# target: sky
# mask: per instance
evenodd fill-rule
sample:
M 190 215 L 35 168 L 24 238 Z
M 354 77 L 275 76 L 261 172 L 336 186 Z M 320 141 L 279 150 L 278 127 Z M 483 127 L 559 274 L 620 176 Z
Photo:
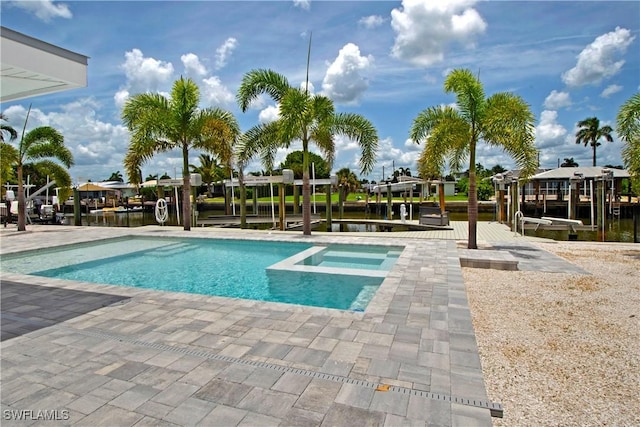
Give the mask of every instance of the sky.
M 127 179 L 122 162 L 130 139 L 119 115 L 129 96 L 149 91 L 169 95 L 173 82 L 181 76 L 192 78 L 200 88 L 202 108 L 219 107 L 234 113 L 243 131 L 277 117 L 277 106 L 269 97 L 261 97 L 243 114 L 234 98 L 244 74 L 253 69 L 270 69 L 286 76 L 292 86 L 305 82 L 308 42 L 312 34 L 309 80 L 313 91 L 333 99 L 337 112 L 359 113 L 371 121 L 378 131 L 380 147 L 374 171 L 366 176 L 359 175 L 359 148 L 353 141 L 337 136 L 334 171 L 348 166 L 362 178 L 378 181 L 400 167 L 416 172 L 416 161 L 422 147 L 409 139 L 410 126 L 421 111 L 429 107 L 454 104 L 455 96 L 444 92 L 443 81 L 452 69 L 467 68 L 480 77 L 487 96 L 508 91 L 523 97 L 536 117 L 535 140 L 542 168 L 554 168 L 566 158 L 572 158 L 582 166 L 592 166 L 592 148 L 575 144 L 576 122 L 594 116 L 614 128 L 618 108 L 640 89 L 640 1 L 485 1 L 463 0 L 346 1 L 295 0 L 291 1 L 0 1 L 1 25 L 88 57 L 88 87 L 1 104 L 1 110 L 16 129 L 22 128 L 29 104 L 33 106 L 27 128 L 48 125 L 60 130 L 76 161 L 70 172 L 75 182 L 106 180 L 116 170 Z M 177 151 L 156 156 L 142 167 L 143 177 L 158 174 L 181 175 L 182 153 Z M 477 161 L 489 169 L 498 164 L 509 169 L 516 166 L 505 152 L 480 142 Z M 614 142 L 597 147 L 598 165 L 620 165 L 622 144 L 614 132 Z M 295 145 L 278 153 L 277 164 L 302 145 Z M 246 172 L 264 169 L 257 160 L 247 167 Z M 199 151 L 190 151 L 190 163 L 198 164 Z

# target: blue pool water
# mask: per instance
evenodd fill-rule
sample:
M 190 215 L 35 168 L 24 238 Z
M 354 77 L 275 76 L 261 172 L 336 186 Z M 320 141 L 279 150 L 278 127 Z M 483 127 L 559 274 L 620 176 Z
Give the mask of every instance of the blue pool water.
M 90 244 L 83 244 L 13 255 L 3 256 L 1 270 L 45 277 L 191 293 L 315 306 L 358 311 L 364 310 L 400 253 L 401 248 L 363 245 L 331 245 L 325 248 L 316 248 L 306 243 L 185 238 L 132 237 L 124 239 L 112 239 Z M 286 261 L 310 250 L 325 254 L 324 258 L 315 254 L 312 260 L 302 262 L 303 267 L 287 270 Z M 366 270 L 373 267 L 384 271 L 367 274 Z M 280 269 L 268 269 L 272 265 L 285 262 Z M 340 253 L 347 256 L 340 262 Z

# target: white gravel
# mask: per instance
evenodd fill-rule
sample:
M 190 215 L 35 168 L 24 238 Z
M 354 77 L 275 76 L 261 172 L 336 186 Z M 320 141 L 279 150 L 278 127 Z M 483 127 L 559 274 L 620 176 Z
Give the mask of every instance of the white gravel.
M 462 268 L 473 318 L 489 399 L 503 404 L 504 419 L 494 419 L 494 426 L 640 426 L 640 245 L 581 242 L 536 243 L 536 245 L 560 256 L 590 272 L 590 275 L 520 271 L 516 272 Z

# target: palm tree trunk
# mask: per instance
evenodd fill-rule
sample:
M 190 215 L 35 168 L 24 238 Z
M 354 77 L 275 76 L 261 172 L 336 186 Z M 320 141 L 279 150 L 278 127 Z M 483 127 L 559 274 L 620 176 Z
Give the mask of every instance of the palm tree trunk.
M 476 166 L 475 162 L 476 152 L 476 143 L 475 138 L 471 140 L 470 149 L 469 185 L 468 214 L 468 249 L 477 249 L 477 224 L 478 214 L 477 197 L 476 174 Z
M 243 229 L 247 227 L 246 214 L 246 186 L 244 182 L 244 178 L 243 167 L 239 165 L 239 174 L 238 172 L 239 177 L 240 201 L 240 214 L 241 220 L 240 227 Z
M 597 141 L 595 141 L 592 143 L 593 147 L 593 167 L 597 166 L 596 165 L 596 153 Z
M 303 235 L 311 235 L 310 196 L 309 169 L 308 141 L 305 133 L 303 140 L 303 183 L 302 187 L 303 201 L 302 209 L 303 219 Z
M 17 167 L 18 191 L 18 218 L 17 227 L 18 231 L 26 231 L 26 208 L 25 191 L 23 183 L 23 169 L 21 164 Z M 9 205 L 7 215 L 10 215 L 10 207 Z
M 183 210 L 182 208 L 183 216 L 184 231 L 190 231 L 191 225 L 191 210 L 190 195 L 191 191 L 190 178 L 188 156 L 188 145 L 184 143 L 182 147 L 183 155 Z

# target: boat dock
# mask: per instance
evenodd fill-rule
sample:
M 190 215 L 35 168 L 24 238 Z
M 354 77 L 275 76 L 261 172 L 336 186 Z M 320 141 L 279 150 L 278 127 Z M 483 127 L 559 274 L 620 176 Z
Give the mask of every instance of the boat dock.
M 453 230 L 453 228 L 446 226 L 440 226 L 420 224 L 418 221 L 385 220 L 357 219 L 340 219 L 336 220 L 334 219 L 331 223 L 338 224 L 353 224 L 374 225 L 381 231 L 390 231 L 395 227 L 405 227 L 412 231 L 442 230 Z

